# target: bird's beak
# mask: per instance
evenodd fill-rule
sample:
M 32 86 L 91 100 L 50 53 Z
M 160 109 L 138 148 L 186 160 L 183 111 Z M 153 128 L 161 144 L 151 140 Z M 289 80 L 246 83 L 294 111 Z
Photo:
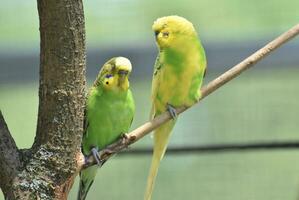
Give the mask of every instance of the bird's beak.
M 120 84 L 124 83 L 128 75 L 129 71 L 127 70 L 119 70 L 118 72 L 119 78 L 119 82 Z
M 128 84 L 128 77 L 129 71 L 127 70 L 119 70 L 118 73 L 119 78 L 118 85 L 120 87 L 124 89 L 126 89 L 126 85 Z

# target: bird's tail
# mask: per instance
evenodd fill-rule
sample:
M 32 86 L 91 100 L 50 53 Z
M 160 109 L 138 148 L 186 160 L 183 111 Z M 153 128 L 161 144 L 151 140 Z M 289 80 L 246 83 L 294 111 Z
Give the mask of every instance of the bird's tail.
M 85 200 L 89 190 L 94 181 L 94 179 L 96 175 L 97 170 L 97 166 L 93 166 L 91 167 L 90 167 L 81 171 L 80 174 L 80 180 L 78 193 L 77 198 L 77 200 Z
M 148 176 L 147 185 L 145 193 L 144 200 L 151 200 L 151 198 L 154 186 L 155 180 L 157 175 L 160 162 L 163 157 L 165 153 L 170 135 L 175 123 L 175 122 L 176 121 L 172 120 L 163 125 L 157 129 L 154 133 L 154 147 L 152 161 L 149 174 Z

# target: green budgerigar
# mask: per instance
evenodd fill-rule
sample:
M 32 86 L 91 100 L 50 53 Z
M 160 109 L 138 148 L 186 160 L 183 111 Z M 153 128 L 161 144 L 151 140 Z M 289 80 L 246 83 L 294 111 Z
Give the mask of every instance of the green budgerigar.
M 176 121 L 176 116 L 175 107 L 184 106 L 190 106 L 196 102 L 201 96 L 200 89 L 206 69 L 206 59 L 204 50 L 192 23 L 184 18 L 177 16 L 168 16 L 157 19 L 154 23 L 152 28 L 155 34 L 157 44 L 159 51 L 154 70 L 152 86 L 152 117 L 159 115 L 167 110 L 172 115 L 173 119 L 159 127 L 154 133 L 154 145 L 152 162 L 148 178 L 147 186 L 144 199 L 146 200 L 150 200 L 152 193 L 160 162 L 166 150 L 169 138 Z
M 131 125 L 135 111 L 135 105 L 131 90 L 129 88 L 129 78 L 132 68 L 130 61 L 126 58 L 122 57 L 115 57 L 106 62 L 102 68 L 96 80 L 90 90 L 87 99 L 85 121 L 85 130 L 82 143 L 82 151 L 85 156 L 93 155 L 99 164 L 98 152 L 99 150 L 116 141 L 122 134 L 127 133 Z M 97 165 L 82 170 L 80 173 L 80 183 L 78 195 L 78 200 L 84 200 L 95 178 L 98 167 Z

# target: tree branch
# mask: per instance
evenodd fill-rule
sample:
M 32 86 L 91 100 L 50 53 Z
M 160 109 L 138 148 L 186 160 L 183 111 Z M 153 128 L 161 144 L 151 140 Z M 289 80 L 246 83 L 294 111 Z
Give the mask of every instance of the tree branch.
M 80 147 L 80 136 L 82 132 L 83 116 L 83 108 L 85 104 L 85 39 L 84 17 L 83 12 L 83 4 L 81 0 L 62 0 L 64 1 L 56 0 L 51 1 L 43 0 L 37 0 L 38 10 L 40 21 L 40 36 L 41 40 L 40 47 L 40 75 L 39 98 L 38 121 L 35 141 L 33 146 L 49 143 L 54 144 L 56 147 L 65 145 L 66 139 L 68 140 L 70 147 Z
M 85 99 L 85 89 L 86 85 L 85 74 L 86 59 L 85 52 L 85 26 L 82 0 L 37 0 L 38 11 L 40 22 L 40 78 L 38 118 L 36 135 L 33 147 L 29 152 L 29 157 L 28 162 L 14 180 L 11 189 L 14 193 L 7 199 L 66 199 L 75 177 L 78 171 L 79 162 L 83 162 L 83 158 L 80 151 L 83 126 Z
M 270 53 L 279 47 L 299 34 L 299 24 L 296 25 L 278 37 L 256 52 L 217 78 L 212 81 L 206 86 L 201 89 L 201 93 L 202 95 L 198 102 L 200 101 L 223 85 L 239 75 L 240 74 L 247 69 L 251 67 Z M 172 118 L 167 111 L 152 120 L 144 124 L 127 134 L 116 142 L 110 145 L 105 149 L 99 152 L 101 160 L 103 163 L 107 160 L 114 154 L 126 148 L 130 145 L 134 143 L 158 127 L 166 122 Z M 84 168 L 95 164 L 96 162 L 93 156 L 89 156 L 86 161 Z M 183 112 L 190 107 L 183 106 L 176 109 L 177 113 L 179 114 Z
M 290 149 L 298 150 L 299 146 L 299 142 L 297 141 L 271 141 L 267 142 L 246 143 L 236 144 L 221 144 L 199 145 L 195 146 L 169 147 L 167 149 L 167 155 L 171 154 L 174 155 L 183 155 L 196 153 L 197 154 L 211 153 L 240 152 L 256 151 L 267 150 L 292 150 Z M 145 155 L 152 154 L 152 149 L 150 148 L 138 148 L 130 151 L 124 151 L 119 155 Z
M 5 193 L 8 193 L 12 183 L 13 178 L 16 176 L 19 171 L 19 168 L 21 165 L 18 149 L 13 138 L 12 137 L 9 131 L 6 123 L 2 114 L 1 109 L 0 111 L 0 181 L 0 186 L 5 195 L 8 195 Z

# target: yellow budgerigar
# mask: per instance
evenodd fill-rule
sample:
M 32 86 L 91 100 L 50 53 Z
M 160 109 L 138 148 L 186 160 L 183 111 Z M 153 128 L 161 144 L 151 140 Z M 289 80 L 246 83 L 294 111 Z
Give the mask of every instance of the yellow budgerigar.
M 182 17 L 176 16 L 168 16 L 157 19 L 154 23 L 152 27 L 155 34 L 157 44 L 159 51 L 155 65 L 152 86 L 152 118 L 166 111 L 167 111 L 172 115 L 173 119 L 160 127 L 154 132 L 154 146 L 152 162 L 148 178 L 147 186 L 144 199 L 146 200 L 150 200 L 154 186 L 155 179 L 157 175 L 159 164 L 166 150 L 170 135 L 176 121 L 176 116 L 175 107 L 184 106 L 190 106 L 198 100 L 201 96 L 200 89 L 206 69 L 206 59 L 204 50 L 192 23 Z

